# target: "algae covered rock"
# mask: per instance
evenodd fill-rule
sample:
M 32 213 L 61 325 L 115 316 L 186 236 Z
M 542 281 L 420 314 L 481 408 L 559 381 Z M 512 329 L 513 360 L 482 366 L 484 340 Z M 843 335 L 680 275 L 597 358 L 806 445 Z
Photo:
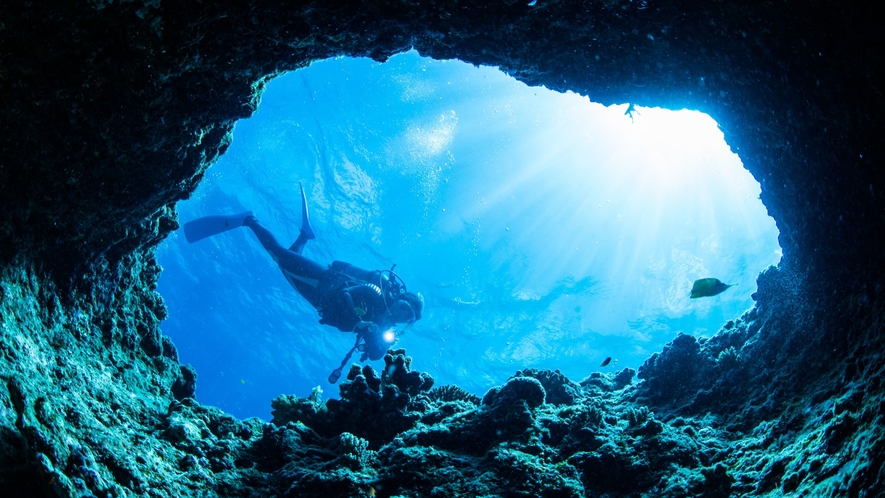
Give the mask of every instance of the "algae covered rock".
M 513 405 L 523 402 L 530 409 L 540 407 L 545 401 L 546 397 L 546 393 L 543 387 L 539 381 L 531 377 L 524 377 L 519 376 L 510 378 L 503 386 L 491 388 L 484 396 L 482 402 L 483 405 L 495 407 Z
M 663 348 L 662 352 L 653 354 L 639 369 L 638 377 L 645 381 L 642 389 L 651 399 L 672 401 L 693 394 L 692 389 L 695 384 L 698 375 L 712 365 L 712 361 L 701 353 L 701 346 L 695 338 L 689 335 L 679 334 L 674 340 Z
M 173 384 L 170 389 L 175 399 L 181 401 L 186 398 L 193 398 L 196 389 L 197 373 L 195 369 L 190 365 L 180 365 L 180 375 Z
M 248 477 L 242 489 L 230 488 L 224 495 L 259 495 L 268 496 L 279 493 L 288 494 L 295 490 L 308 496 L 363 496 L 369 492 L 375 475 L 373 468 L 375 461 L 374 452 L 368 449 L 368 442 L 349 433 L 343 433 L 331 438 L 322 437 L 302 423 L 290 423 L 283 426 L 265 424 L 259 439 L 242 453 L 238 463 L 246 466 L 244 474 Z M 250 468 L 254 461 L 255 469 Z
M 531 377 L 537 379 L 541 384 L 545 392 L 545 402 L 557 405 L 570 405 L 575 403 L 581 396 L 581 389 L 579 385 L 571 381 L 558 370 L 554 371 L 546 370 L 527 369 L 517 373 L 518 376 Z
M 580 386 L 593 392 L 612 392 L 623 389 L 630 385 L 634 376 L 636 375 L 636 370 L 627 367 L 614 374 L 597 372 L 593 372 L 579 383 Z

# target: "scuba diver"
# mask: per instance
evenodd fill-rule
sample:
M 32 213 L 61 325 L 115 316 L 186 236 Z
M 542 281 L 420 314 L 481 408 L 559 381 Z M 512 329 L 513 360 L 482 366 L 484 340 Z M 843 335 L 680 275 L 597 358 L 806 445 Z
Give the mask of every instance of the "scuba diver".
M 424 301 L 420 294 L 407 291 L 404 281 L 393 271 L 396 265 L 389 270 L 368 271 L 345 262 L 333 261 L 327 268 L 301 254 L 309 240 L 316 238 L 310 226 L 306 197 L 301 184 L 302 206 L 302 224 L 300 233 L 295 242 L 287 249 L 279 244 L 271 232 L 261 225 L 251 212 L 234 215 L 202 217 L 184 224 L 185 236 L 189 243 L 243 226 L 248 227 L 277 264 L 290 285 L 316 309 L 320 316 L 319 323 L 357 334 L 355 345 L 347 354 L 341 364 L 329 377 L 329 382 L 334 384 L 338 379 L 344 366 L 356 350 L 362 352 L 361 361 L 381 359 L 395 339 L 421 317 Z M 401 331 L 395 332 L 396 324 L 407 324 Z

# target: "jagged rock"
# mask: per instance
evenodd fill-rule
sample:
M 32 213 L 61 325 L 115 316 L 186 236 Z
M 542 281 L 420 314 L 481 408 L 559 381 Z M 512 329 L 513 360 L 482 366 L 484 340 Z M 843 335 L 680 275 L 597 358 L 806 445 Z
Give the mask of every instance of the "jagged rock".
M 196 388 L 197 372 L 191 365 L 180 365 L 180 375 L 175 381 L 171 387 L 171 391 L 175 399 L 179 401 L 183 400 L 185 398 L 193 398 Z

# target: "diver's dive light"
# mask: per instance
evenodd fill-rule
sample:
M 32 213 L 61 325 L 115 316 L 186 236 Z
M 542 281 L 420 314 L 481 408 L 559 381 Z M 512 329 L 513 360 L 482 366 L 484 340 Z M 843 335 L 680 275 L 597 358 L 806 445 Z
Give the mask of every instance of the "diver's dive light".
M 354 345 L 346 355 L 342 361 L 339 367 L 332 371 L 328 378 L 329 383 L 334 384 L 339 380 L 343 369 L 345 365 L 350 359 L 355 351 L 361 346 L 360 341 L 362 338 L 362 334 L 357 332 L 357 337 Z
M 396 340 L 398 335 L 400 335 L 394 330 L 396 329 L 391 328 L 384 332 L 382 336 L 383 340 L 388 343 L 392 343 Z

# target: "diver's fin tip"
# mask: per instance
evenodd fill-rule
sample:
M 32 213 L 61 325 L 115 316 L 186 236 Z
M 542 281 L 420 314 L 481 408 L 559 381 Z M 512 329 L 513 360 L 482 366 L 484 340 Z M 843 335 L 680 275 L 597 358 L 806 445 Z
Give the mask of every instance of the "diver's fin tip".
M 309 211 L 306 197 L 303 185 L 301 181 L 298 182 L 300 187 L 302 198 L 302 222 L 301 231 L 308 240 L 317 238 L 316 237 L 310 225 L 309 220 Z
M 243 226 L 243 223 L 247 217 L 252 216 L 252 211 L 246 212 L 234 215 L 220 215 L 203 217 L 187 222 L 183 226 L 186 240 L 191 243 Z

